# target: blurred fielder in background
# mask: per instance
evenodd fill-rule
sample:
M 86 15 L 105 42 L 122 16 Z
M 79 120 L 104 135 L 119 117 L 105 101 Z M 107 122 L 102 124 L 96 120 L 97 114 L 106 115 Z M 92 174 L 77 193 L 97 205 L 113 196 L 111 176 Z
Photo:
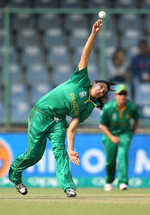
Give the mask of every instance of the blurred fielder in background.
M 19 156 L 12 164 L 9 171 L 9 179 L 14 183 L 17 190 L 19 192 L 23 195 L 27 194 L 27 188 L 22 181 L 22 171 L 35 164 L 42 158 L 46 145 L 46 139 L 49 138 L 56 161 L 56 173 L 59 184 L 69 198 L 76 196 L 76 188 L 72 178 L 71 172 L 70 172 L 68 155 L 73 164 L 80 165 L 80 161 L 77 152 L 74 151 L 74 143 L 75 135 L 78 124 L 88 118 L 92 111 L 95 107 L 102 108 L 104 102 L 103 100 L 110 90 L 111 83 L 104 81 L 95 81 L 91 84 L 88 75 L 87 69 L 88 63 L 88 59 L 92 50 L 97 33 L 99 32 L 102 26 L 102 21 L 98 20 L 93 25 L 91 33 L 84 47 L 78 67 L 75 70 L 71 78 L 45 95 L 39 100 L 37 102 L 30 113 L 28 121 L 28 146 L 27 151 Z M 67 132 L 68 154 L 65 145 L 65 139 L 67 126 L 68 128 Z M 67 115 L 73 118 L 68 127 L 66 119 Z
M 115 100 L 105 105 L 103 111 L 102 116 L 101 114 L 99 124 L 100 129 L 104 132 L 102 139 L 104 146 L 106 154 L 106 172 L 107 174 L 106 183 L 103 190 L 108 191 L 112 191 L 112 184 L 115 178 L 116 168 L 116 161 L 117 159 L 118 171 L 118 185 L 120 190 L 127 190 L 128 186 L 128 153 L 129 147 L 131 143 L 133 135 L 138 127 L 138 117 L 139 119 L 138 111 L 135 105 L 127 99 L 128 95 L 128 91 L 126 85 L 122 84 L 116 86 L 115 93 Z M 133 117 L 133 126 L 130 125 L 130 121 Z

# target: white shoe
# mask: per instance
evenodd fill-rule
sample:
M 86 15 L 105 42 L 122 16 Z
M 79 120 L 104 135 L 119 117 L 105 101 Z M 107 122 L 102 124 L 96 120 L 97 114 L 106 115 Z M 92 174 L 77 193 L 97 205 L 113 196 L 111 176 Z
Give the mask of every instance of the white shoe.
M 66 192 L 65 190 L 67 197 L 75 197 L 77 194 L 75 190 L 71 188 L 67 189 L 66 188 Z
M 125 183 L 121 184 L 120 183 L 119 190 L 127 190 L 128 188 L 127 184 L 123 184 Z
M 104 189 L 104 191 L 111 191 L 113 189 L 111 184 L 105 184 Z
M 20 184 L 15 184 L 16 189 L 20 194 L 25 195 L 28 193 L 27 187 L 21 182 Z

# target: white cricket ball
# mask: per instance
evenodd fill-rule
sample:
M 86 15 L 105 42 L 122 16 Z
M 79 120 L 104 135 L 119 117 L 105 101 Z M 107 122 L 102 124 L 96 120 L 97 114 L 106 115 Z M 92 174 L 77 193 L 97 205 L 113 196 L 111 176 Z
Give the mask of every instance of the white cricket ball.
M 106 12 L 104 11 L 100 11 L 98 14 L 99 18 L 103 19 L 106 18 Z

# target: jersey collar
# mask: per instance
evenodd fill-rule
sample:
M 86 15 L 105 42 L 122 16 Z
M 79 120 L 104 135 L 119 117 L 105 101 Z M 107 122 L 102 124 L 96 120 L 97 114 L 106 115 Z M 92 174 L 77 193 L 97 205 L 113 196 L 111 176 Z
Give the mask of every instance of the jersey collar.
M 97 101 L 98 100 L 90 96 L 90 90 L 92 89 L 89 89 L 89 96 L 87 100 L 83 102 L 86 103 L 91 102 L 94 106 L 95 107 L 99 107 L 100 105 L 101 104 Z
M 123 113 L 126 109 L 126 104 L 122 107 L 121 108 L 117 106 L 117 103 L 115 101 L 116 106 L 116 110 L 120 112 L 120 116 L 121 118 Z

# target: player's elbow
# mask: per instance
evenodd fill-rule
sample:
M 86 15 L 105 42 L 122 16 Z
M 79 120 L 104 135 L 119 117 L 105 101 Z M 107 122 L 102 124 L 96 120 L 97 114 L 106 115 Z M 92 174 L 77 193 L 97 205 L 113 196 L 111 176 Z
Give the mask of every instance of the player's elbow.
M 88 65 L 88 57 L 84 56 L 81 56 L 81 57 L 78 67 L 79 67 L 79 71 L 87 67 Z
M 68 132 L 72 133 L 76 132 L 76 130 L 78 126 L 79 120 L 76 118 L 72 119 L 72 121 L 70 123 L 69 127 L 68 128 Z
M 99 124 L 99 128 L 101 129 L 103 125 L 101 124 Z
M 100 131 L 101 129 L 103 131 L 104 130 L 106 126 L 105 126 L 101 124 L 99 124 Z

